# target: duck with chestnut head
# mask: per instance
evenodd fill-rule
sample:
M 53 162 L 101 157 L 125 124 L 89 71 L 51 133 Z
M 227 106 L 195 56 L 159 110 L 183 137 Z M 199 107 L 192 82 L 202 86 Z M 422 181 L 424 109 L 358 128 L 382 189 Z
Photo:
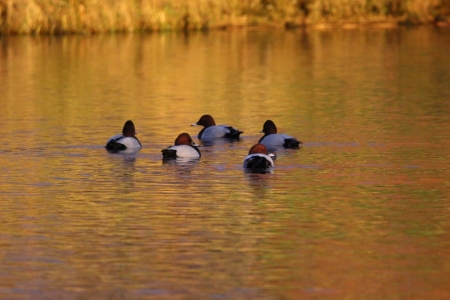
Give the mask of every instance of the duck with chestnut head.
M 136 132 L 134 124 L 131 120 L 125 122 L 123 127 L 122 134 L 117 134 L 110 138 L 107 142 L 105 148 L 109 151 L 115 152 L 134 149 L 140 149 L 142 146 L 140 142 L 136 136 L 135 137 Z
M 246 171 L 250 171 L 263 172 L 270 170 L 274 168 L 274 163 L 272 158 L 274 155 L 269 152 L 266 147 L 262 144 L 256 144 L 251 147 L 248 154 L 245 158 L 243 162 L 243 166 Z
M 239 139 L 239 136 L 244 132 L 231 127 L 233 126 L 221 125 L 216 125 L 214 118 L 210 115 L 206 114 L 206 115 L 201 116 L 199 120 L 195 123 L 190 126 L 205 126 L 198 134 L 198 138 L 204 141 L 211 141 L 218 138 Z
M 263 144 L 270 149 L 278 147 L 291 148 L 299 148 L 299 145 L 303 143 L 294 137 L 289 135 L 277 132 L 277 128 L 275 124 L 272 120 L 266 120 L 263 126 L 262 132 L 265 135 L 257 142 Z
M 201 153 L 199 149 L 197 144 L 192 140 L 191 136 L 187 133 L 181 133 L 176 139 L 174 145 L 162 150 L 161 151 L 164 159 L 188 158 L 196 159 L 201 157 Z

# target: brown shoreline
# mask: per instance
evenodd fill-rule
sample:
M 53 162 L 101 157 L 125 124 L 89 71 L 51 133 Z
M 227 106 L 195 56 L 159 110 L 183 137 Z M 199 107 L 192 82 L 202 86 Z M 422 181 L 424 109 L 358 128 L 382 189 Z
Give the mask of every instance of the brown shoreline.
M 316 28 L 320 29 L 333 28 L 392 28 L 400 26 L 427 25 L 432 24 L 439 27 L 448 27 L 450 23 L 450 2 L 443 0 L 434 3 L 424 0 L 408 2 L 398 0 L 395 8 L 389 7 L 389 3 L 371 1 L 362 3 L 360 8 L 355 4 L 329 3 L 325 0 L 301 0 L 282 5 L 283 1 L 273 0 L 264 2 L 277 4 L 262 4 L 263 1 L 253 1 L 258 7 L 252 7 L 247 4 L 232 4 L 226 0 L 220 3 L 209 2 L 206 4 L 188 0 L 176 1 L 119 2 L 104 0 L 71 0 L 67 2 L 49 2 L 42 0 L 19 1 L 15 0 L 0 0 L 0 35 L 50 35 L 149 32 L 224 30 L 234 28 L 242 28 L 265 27 L 293 29 L 302 28 Z M 327 2 L 330 7 L 324 7 Z

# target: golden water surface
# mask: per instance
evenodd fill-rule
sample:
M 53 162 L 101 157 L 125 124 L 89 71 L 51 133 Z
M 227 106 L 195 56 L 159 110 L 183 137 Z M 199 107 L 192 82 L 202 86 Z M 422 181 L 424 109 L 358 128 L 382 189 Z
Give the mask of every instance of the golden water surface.
M 450 28 L 416 27 L 393 29 L 311 30 L 238 30 L 184 34 L 114 35 L 49 37 L 18 36 L 0 38 L 0 299 L 450 299 Z M 179 133 L 188 131 L 198 143 L 198 127 L 189 126 L 206 113 L 213 115 L 217 123 L 231 125 L 245 132 L 239 141 L 201 145 L 202 159 L 187 164 L 163 163 L 160 150 L 172 144 Z M 273 174 L 246 174 L 241 164 L 250 147 L 261 137 L 262 124 L 272 118 L 281 132 L 295 136 L 304 143 L 300 150 L 278 150 Z M 103 148 L 108 138 L 119 132 L 127 119 L 133 119 L 143 148 L 136 153 L 110 154 Z

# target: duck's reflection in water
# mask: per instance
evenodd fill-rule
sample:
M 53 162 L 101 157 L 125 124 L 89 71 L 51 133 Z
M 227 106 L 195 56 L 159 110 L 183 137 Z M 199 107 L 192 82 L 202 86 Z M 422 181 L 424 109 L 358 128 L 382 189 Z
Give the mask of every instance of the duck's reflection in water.
M 253 170 L 244 170 L 244 174 L 249 184 L 254 190 L 256 198 L 261 197 L 261 193 L 264 195 L 266 192 L 271 190 L 273 181 L 273 169 L 269 169 L 271 170 L 264 170 L 260 172 L 256 172 Z
M 140 149 L 128 149 L 122 151 L 116 152 L 112 152 L 108 151 L 109 156 L 110 166 L 108 174 L 104 179 L 105 184 L 111 181 L 111 177 L 119 184 L 115 187 L 120 187 L 124 189 L 125 194 L 131 188 L 135 186 L 136 160 L 138 156 Z
M 162 159 L 162 161 L 163 165 L 168 166 L 175 166 L 172 170 L 173 172 L 174 170 L 176 174 L 183 175 L 187 175 L 191 174 L 194 169 L 194 167 L 198 164 L 199 160 L 200 159 L 190 158 L 181 158 L 177 157 L 179 158 L 166 159 Z

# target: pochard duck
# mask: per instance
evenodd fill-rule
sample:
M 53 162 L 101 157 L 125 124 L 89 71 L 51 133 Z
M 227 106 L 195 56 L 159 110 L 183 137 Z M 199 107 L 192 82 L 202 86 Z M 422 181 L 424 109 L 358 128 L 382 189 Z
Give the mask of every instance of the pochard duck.
M 197 144 L 192 140 L 191 136 L 187 133 L 182 133 L 175 139 L 175 145 L 162 150 L 163 159 L 184 158 L 200 158 L 201 154 Z
M 274 163 L 270 154 L 265 146 L 265 145 L 258 143 L 251 147 L 248 154 L 243 161 L 243 165 L 245 169 L 254 170 L 262 170 L 269 169 L 274 167 Z
M 216 125 L 215 121 L 211 115 L 204 115 L 196 122 L 190 126 L 195 126 L 199 125 L 205 127 L 198 133 L 198 138 L 202 140 L 211 140 L 219 138 L 239 139 L 240 134 L 244 132 L 239 130 L 238 130 L 230 126 L 224 125 Z
M 272 120 L 266 120 L 263 126 L 262 132 L 264 133 L 264 136 L 259 139 L 258 143 L 264 144 L 267 148 L 275 147 L 294 148 L 298 148 L 302 142 L 298 140 L 292 136 L 285 134 L 277 133 L 277 128 L 275 124 Z
M 125 121 L 125 123 L 121 134 L 117 134 L 110 138 L 107 142 L 105 148 L 110 151 L 121 151 L 129 149 L 138 149 L 142 147 L 141 143 L 139 141 L 135 135 L 136 133 L 134 124 L 131 120 Z

